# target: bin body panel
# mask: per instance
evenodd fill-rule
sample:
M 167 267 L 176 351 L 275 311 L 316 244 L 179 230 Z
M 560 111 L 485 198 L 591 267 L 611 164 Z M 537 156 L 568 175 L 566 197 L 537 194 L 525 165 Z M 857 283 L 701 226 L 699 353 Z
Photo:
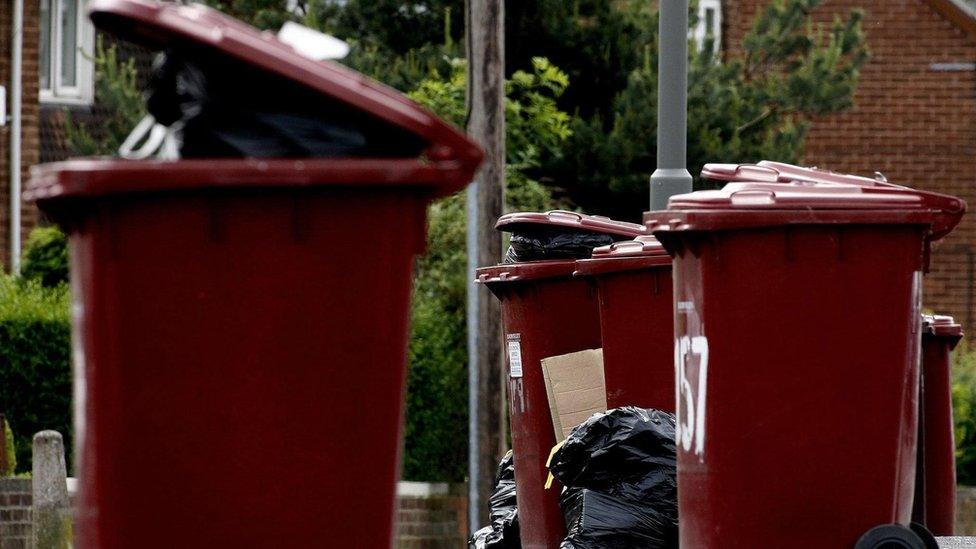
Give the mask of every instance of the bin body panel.
M 958 337 L 943 337 L 923 332 L 922 343 L 922 385 L 920 402 L 918 475 L 913 520 L 924 524 L 935 536 L 952 536 L 954 531 L 956 486 L 954 429 L 950 375 L 951 361 L 951 350 L 958 341 Z
M 75 304 L 76 380 L 80 488 L 77 539 L 79 547 L 391 547 L 395 490 L 399 466 L 408 306 L 412 262 L 424 237 L 425 198 L 394 191 L 362 191 L 320 187 L 305 189 L 207 191 L 110 197 L 79 206 L 70 233 Z
M 649 268 L 597 275 L 595 279 L 598 290 L 607 400 L 608 409 L 629 405 L 674 412 L 674 337 L 672 317 L 672 277 L 670 264 Z
M 510 341 L 517 334 L 522 360 L 522 377 L 511 377 L 510 356 L 506 358 L 510 420 L 522 546 L 527 549 L 557 549 L 566 533 L 565 522 L 558 503 L 561 488 L 557 481 L 548 491 L 544 487 L 548 474 L 546 462 L 556 442 L 541 363 L 544 358 L 600 347 L 600 330 L 595 292 L 587 281 L 564 276 L 555 278 L 523 279 L 519 281 L 489 283 L 489 287 L 500 298 L 505 334 Z
M 675 251 L 675 322 L 678 399 L 678 484 L 681 546 L 694 548 L 851 547 L 865 531 L 882 523 L 909 523 L 914 484 L 920 300 L 924 226 L 809 226 L 684 233 L 668 236 Z

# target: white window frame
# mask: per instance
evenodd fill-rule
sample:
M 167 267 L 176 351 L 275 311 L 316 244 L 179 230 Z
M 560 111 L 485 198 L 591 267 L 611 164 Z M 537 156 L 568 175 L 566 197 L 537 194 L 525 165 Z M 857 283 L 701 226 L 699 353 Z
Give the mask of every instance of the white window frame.
M 44 103 L 75 105 L 91 105 L 94 98 L 94 29 L 87 16 L 87 0 L 49 0 L 51 9 L 48 33 L 50 38 L 49 88 L 40 88 L 40 100 Z M 76 85 L 70 86 L 61 84 L 63 57 L 63 41 L 61 19 L 63 2 L 78 1 L 76 13 L 76 45 L 75 49 Z M 40 71 L 41 62 L 37 67 Z
M 713 40 L 713 51 L 716 55 L 720 53 L 722 44 L 722 4 L 721 0 L 698 0 L 697 12 L 698 18 L 697 23 L 692 32 L 692 36 L 695 41 L 697 49 L 700 51 L 704 48 L 707 36 L 706 27 L 706 14 L 707 10 L 713 10 L 714 15 L 712 36 Z

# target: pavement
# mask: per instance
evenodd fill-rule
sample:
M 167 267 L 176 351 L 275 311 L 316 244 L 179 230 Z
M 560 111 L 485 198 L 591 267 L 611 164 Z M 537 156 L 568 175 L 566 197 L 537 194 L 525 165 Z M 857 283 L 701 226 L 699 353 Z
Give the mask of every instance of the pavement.
M 976 549 L 976 537 L 939 537 L 937 540 L 941 549 Z

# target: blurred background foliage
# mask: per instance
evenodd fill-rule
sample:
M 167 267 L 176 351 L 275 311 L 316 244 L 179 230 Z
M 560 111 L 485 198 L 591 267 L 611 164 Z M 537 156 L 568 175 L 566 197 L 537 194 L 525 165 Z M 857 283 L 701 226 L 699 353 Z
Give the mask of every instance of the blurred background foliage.
M 647 203 L 647 182 L 656 165 L 657 17 L 655 3 L 644 0 L 525 0 L 506 3 L 507 209 L 512 210 L 544 210 L 560 206 L 637 222 Z M 860 68 L 868 56 L 858 11 L 825 27 L 814 25 L 808 14 L 823 0 L 777 0 L 758 15 L 737 56 L 722 56 L 709 38 L 690 47 L 688 167 L 695 175 L 706 161 L 753 162 L 764 158 L 790 162 L 800 158 L 809 119 L 847 109 L 852 103 Z M 463 481 L 467 452 L 464 193 L 431 205 L 427 255 L 418 262 L 413 304 L 404 477 L 413 480 Z M 401 91 L 462 128 L 465 124 L 464 0 L 206 0 L 211 5 L 263 29 L 275 30 L 286 21 L 296 21 L 346 40 L 353 48 L 343 63 Z M 110 154 L 142 115 L 141 100 L 131 68 L 108 47 L 96 50 L 98 101 L 114 102 L 122 118 L 105 137 L 95 140 L 81 128 L 73 128 L 68 137 L 82 154 Z M 691 25 L 697 24 L 693 0 Z

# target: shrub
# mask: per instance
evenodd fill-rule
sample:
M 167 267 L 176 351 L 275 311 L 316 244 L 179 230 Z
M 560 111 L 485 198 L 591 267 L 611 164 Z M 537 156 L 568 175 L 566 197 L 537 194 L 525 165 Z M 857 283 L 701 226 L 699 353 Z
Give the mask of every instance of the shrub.
M 0 424 L 0 430 L 3 434 L 3 440 L 0 440 L 5 446 L 5 453 L 7 462 L 5 469 L 0 469 L 0 478 L 12 476 L 16 470 L 17 461 L 16 456 L 16 446 L 14 440 L 14 436 L 8 421 L 4 417 L 2 424 Z
M 64 110 L 66 138 L 72 154 L 78 156 L 113 155 L 138 122 L 145 116 L 144 100 L 138 84 L 138 73 L 133 59 L 122 60 L 116 45 L 105 46 L 101 34 L 97 40 L 93 62 L 95 70 L 95 92 L 96 104 L 95 108 L 100 115 L 98 125 L 76 123 L 68 109 Z
M 45 288 L 35 281 L 21 281 L 5 276 L 0 279 L 0 408 L 9 419 L 15 445 L 18 471 L 27 471 L 31 469 L 32 436 L 37 432 L 46 429 L 58 430 L 64 436 L 67 456 L 71 457 L 71 384 L 69 298 L 67 286 L 61 285 L 54 288 Z
M 56 226 L 35 228 L 30 234 L 24 251 L 21 268 L 21 275 L 24 279 L 37 281 L 43 286 L 52 287 L 68 282 L 68 264 L 67 237 Z

